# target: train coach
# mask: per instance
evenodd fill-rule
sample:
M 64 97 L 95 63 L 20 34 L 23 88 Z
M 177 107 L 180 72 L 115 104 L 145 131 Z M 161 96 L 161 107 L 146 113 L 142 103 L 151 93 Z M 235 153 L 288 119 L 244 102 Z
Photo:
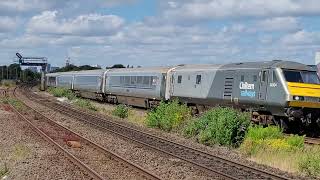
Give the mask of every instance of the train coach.
M 177 99 L 191 107 L 196 114 L 215 106 L 229 106 L 252 113 L 252 120 L 257 123 L 264 124 L 276 124 L 287 130 L 298 132 L 306 130 L 317 132 L 320 126 L 320 81 L 314 68 L 295 62 L 274 60 L 276 61 L 236 63 L 220 65 L 182 65 L 174 67 L 144 68 L 137 68 L 104 70 L 97 74 L 96 78 L 91 80 L 87 79 L 95 88 L 89 88 L 84 86 L 80 89 L 77 85 L 76 78 L 79 74 L 86 75 L 89 71 L 55 74 L 48 74 L 48 81 L 54 82 L 54 75 L 56 78 L 56 87 L 68 87 L 77 92 L 89 91 L 95 94 L 99 94 L 100 99 L 113 103 L 119 103 L 148 108 L 155 106 L 162 100 L 166 100 Z

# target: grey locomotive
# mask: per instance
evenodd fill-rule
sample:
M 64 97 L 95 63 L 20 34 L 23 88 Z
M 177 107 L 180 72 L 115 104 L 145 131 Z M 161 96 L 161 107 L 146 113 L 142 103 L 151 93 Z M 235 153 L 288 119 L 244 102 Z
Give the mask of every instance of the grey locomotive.
M 119 103 L 148 108 L 156 106 L 162 100 L 178 99 L 181 103 L 185 103 L 192 108 L 194 113 L 200 113 L 214 106 L 230 106 L 245 111 L 251 112 L 253 121 L 264 125 L 271 124 L 276 124 L 280 126 L 284 129 L 293 131 L 298 133 L 308 129 L 308 132 L 317 132 L 320 125 L 320 83 L 315 69 L 306 65 L 295 62 L 275 60 L 275 61 L 258 62 L 236 63 L 221 65 L 181 65 L 174 67 L 143 68 L 116 69 L 100 71 L 94 78 L 89 76 L 90 71 L 64 73 L 48 74 L 48 82 L 52 85 L 59 87 L 68 87 L 77 92 L 89 92 L 94 93 L 96 97 L 112 103 Z M 75 80 L 81 75 L 83 83 Z

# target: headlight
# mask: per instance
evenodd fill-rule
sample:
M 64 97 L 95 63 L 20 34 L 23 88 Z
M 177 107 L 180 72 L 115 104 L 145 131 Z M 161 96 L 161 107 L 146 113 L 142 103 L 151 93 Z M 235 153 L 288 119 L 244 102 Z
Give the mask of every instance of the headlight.
M 293 96 L 293 99 L 297 101 L 304 101 L 304 97 L 302 96 Z

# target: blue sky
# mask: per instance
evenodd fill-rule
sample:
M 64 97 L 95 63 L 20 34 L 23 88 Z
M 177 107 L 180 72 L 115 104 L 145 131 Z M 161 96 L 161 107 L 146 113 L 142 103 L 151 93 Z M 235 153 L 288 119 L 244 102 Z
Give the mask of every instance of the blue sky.
M 315 53 L 320 50 L 320 2 L 316 0 L 279 0 L 275 1 L 263 0 L 90 0 L 0 0 L 0 64 L 7 64 L 13 62 L 16 51 L 25 56 L 46 56 L 54 66 L 63 66 L 67 57 L 71 57 L 71 62 L 77 65 L 87 64 L 91 65 L 98 64 L 104 66 L 110 66 L 117 63 L 146 66 L 161 66 L 194 63 L 220 63 L 247 61 L 257 61 L 279 59 L 298 61 L 307 64 L 314 64 Z

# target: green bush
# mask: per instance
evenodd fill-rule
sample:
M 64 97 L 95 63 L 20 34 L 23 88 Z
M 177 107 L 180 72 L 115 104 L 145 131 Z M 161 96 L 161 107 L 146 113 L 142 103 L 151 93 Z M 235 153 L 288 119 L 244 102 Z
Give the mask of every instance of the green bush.
M 121 118 L 127 118 L 129 113 L 129 108 L 127 106 L 120 104 L 122 105 L 117 105 L 116 107 L 112 112 L 113 115 Z
M 161 129 L 165 131 L 170 131 L 173 129 L 178 127 L 184 121 L 191 118 L 191 110 L 186 105 L 182 105 L 176 100 L 167 103 L 165 102 L 161 102 L 159 106 L 148 113 L 146 120 L 146 122 L 147 126 Z
M 2 80 L 1 83 L 3 86 L 8 87 L 14 87 L 16 85 L 15 81 L 11 80 Z
M 241 145 L 240 150 L 245 154 L 249 156 L 254 155 L 258 152 L 261 151 L 269 152 L 282 151 L 286 152 L 299 150 L 303 149 L 304 145 L 304 136 L 293 135 L 289 136 L 284 136 L 284 135 L 279 127 L 271 126 L 265 128 L 258 126 L 252 126 L 254 127 L 250 127 L 244 141 Z
M 70 100 L 76 99 L 75 98 L 76 96 L 74 94 L 71 90 L 64 88 L 57 88 L 49 87 L 48 90 L 49 93 L 56 97 L 65 97 L 69 99 Z
M 2 103 L 6 104 L 10 104 L 14 107 L 19 110 L 23 110 L 25 106 L 24 105 L 22 102 L 16 99 L 12 98 L 6 98 L 8 99 L 4 99 L 3 98 Z
M 304 152 L 302 157 L 300 161 L 299 162 L 299 170 L 304 173 L 311 176 L 320 176 L 320 148 L 318 147 L 307 150 Z
M 76 105 L 82 108 L 94 111 L 95 111 L 99 110 L 88 100 L 84 99 L 81 99 L 79 98 L 75 100 L 74 103 Z
M 231 146 L 239 146 L 243 139 L 246 133 L 246 131 L 250 123 L 250 117 L 248 113 L 243 113 L 231 108 L 225 108 L 219 107 L 211 110 L 207 112 L 200 117 L 194 120 L 188 124 L 184 131 L 185 136 L 190 137 L 196 136 L 198 142 L 209 145 L 216 144 Z
M 252 126 L 254 127 L 250 127 L 246 136 L 246 138 L 249 138 L 253 140 L 259 140 L 272 139 L 283 138 L 284 134 L 283 136 L 282 130 L 278 127 L 274 126 L 265 127 L 259 126 Z

